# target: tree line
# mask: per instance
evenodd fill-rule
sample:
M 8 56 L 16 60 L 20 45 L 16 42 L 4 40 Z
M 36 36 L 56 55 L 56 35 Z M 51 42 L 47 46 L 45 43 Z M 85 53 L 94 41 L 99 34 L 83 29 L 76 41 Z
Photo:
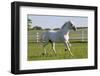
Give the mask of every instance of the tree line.
M 52 29 L 48 28 L 43 29 L 42 27 L 38 26 L 32 26 L 32 20 L 30 19 L 28 19 L 28 29 L 31 30 L 50 30 Z M 55 28 L 52 30 L 59 30 L 61 28 Z
M 51 30 L 51 28 L 47 28 L 43 29 L 43 28 L 39 26 L 35 26 L 31 28 L 28 29 L 33 30 Z M 60 28 L 55 28 L 52 30 L 60 30 Z

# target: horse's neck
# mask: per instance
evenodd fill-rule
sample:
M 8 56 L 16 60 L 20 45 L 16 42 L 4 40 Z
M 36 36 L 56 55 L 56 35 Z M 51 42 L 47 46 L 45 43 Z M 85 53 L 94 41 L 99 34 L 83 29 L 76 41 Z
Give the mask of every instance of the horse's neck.
M 69 35 L 70 29 L 61 29 L 61 31 L 60 29 L 61 33 L 65 35 Z

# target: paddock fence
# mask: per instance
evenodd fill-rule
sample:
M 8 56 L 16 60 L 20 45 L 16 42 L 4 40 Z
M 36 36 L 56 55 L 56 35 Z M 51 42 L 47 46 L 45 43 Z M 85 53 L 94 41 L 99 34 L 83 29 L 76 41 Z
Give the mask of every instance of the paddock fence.
M 85 28 L 81 29 L 77 29 L 77 31 L 70 31 L 69 37 L 70 41 L 80 41 L 85 42 L 83 41 L 87 42 L 88 40 L 88 29 L 87 28 L 83 29 Z M 28 42 L 38 42 L 36 43 L 40 42 L 40 38 L 42 33 L 46 31 L 47 30 L 28 30 Z

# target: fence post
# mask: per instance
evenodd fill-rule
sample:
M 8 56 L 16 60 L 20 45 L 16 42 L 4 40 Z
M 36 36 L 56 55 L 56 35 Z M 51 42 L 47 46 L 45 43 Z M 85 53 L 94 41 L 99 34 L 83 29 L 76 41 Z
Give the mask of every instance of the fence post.
M 36 40 L 38 44 L 39 41 L 39 33 L 37 31 L 36 36 Z

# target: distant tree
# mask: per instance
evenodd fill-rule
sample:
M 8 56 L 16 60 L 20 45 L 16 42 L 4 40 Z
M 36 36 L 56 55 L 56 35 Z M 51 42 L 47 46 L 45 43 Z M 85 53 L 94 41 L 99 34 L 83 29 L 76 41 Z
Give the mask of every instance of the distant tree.
M 31 22 L 31 19 L 28 19 L 28 22 Z
M 42 30 L 42 27 L 38 26 L 34 26 L 33 29 L 36 30 Z
M 45 28 L 45 30 L 52 30 L 49 28 Z
M 77 27 L 77 29 L 87 29 L 89 27 Z
M 28 19 L 28 29 L 32 29 L 32 20 L 30 19 Z
M 55 28 L 52 30 L 60 30 L 60 28 Z

